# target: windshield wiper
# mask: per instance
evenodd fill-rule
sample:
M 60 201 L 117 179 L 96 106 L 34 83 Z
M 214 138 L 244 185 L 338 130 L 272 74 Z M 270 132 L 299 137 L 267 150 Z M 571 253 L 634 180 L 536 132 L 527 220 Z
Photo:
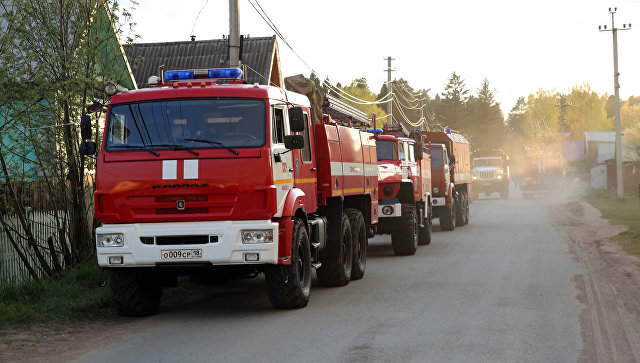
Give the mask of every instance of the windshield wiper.
M 153 144 L 150 146 L 159 147 L 171 147 L 175 149 L 173 150 L 184 150 L 197 156 L 200 154 L 196 152 L 185 146 L 177 144 Z
M 146 151 L 153 154 L 158 157 L 161 155 L 145 146 L 127 145 L 112 145 L 108 147 L 111 148 L 119 148 L 123 149 L 140 150 Z
M 235 150 L 229 147 L 224 145 L 223 143 L 217 141 L 202 139 L 186 138 L 183 140 L 188 141 L 197 142 L 201 142 L 211 144 L 209 145 L 219 146 L 230 151 L 236 155 L 240 154 Z

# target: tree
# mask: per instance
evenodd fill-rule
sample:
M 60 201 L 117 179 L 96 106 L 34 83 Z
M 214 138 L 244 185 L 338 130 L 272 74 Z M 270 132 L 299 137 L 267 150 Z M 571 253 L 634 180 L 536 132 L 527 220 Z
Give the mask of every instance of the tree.
M 466 87 L 464 80 L 453 71 L 448 82 L 445 86 L 445 90 L 441 95 L 441 101 L 436 110 L 437 120 L 444 125 L 454 129 L 458 129 L 465 124 L 466 118 L 467 117 L 466 106 L 469 97 L 468 95 L 469 91 Z
M 375 102 L 377 99 L 376 94 L 370 91 L 366 78 L 363 77 L 357 78 L 352 81 L 350 86 L 343 87 L 342 90 L 352 97 L 347 96 L 343 94 L 340 94 L 340 98 L 350 104 L 366 113 L 370 119 L 372 115 L 375 111 L 377 119 L 384 120 L 386 116 L 386 112 L 382 110 L 378 104 L 363 104 L 364 102 Z M 356 100 L 356 98 L 362 100 L 363 102 Z M 378 126 L 380 126 L 382 122 L 378 122 Z
M 526 103 L 524 97 L 519 97 L 516 103 L 509 113 L 507 120 L 507 124 L 508 130 L 512 133 L 524 136 L 524 127 L 526 108 Z
M 39 0 L 0 0 L 0 24 L 6 24 L 6 31 L 1 41 L 0 64 L 12 64 L 11 72 L 0 71 L 0 83 L 5 102 L 0 108 L 4 116 L 0 126 L 7 136 L 0 139 L 0 177 L 3 189 L 0 214 L 0 222 L 7 236 L 33 278 L 57 275 L 64 265 L 72 265 L 94 254 L 91 175 L 85 172 L 93 168 L 92 161 L 87 164 L 77 151 L 80 139 L 77 123 L 96 94 L 100 94 L 104 79 L 120 83 L 129 77 L 128 72 L 120 72 L 118 66 L 124 63 L 111 15 L 129 13 L 120 10 L 116 0 L 55 1 Z M 45 237 L 34 232 L 32 209 L 41 209 L 44 213 L 40 221 L 47 220 L 57 231 Z
M 573 87 L 567 99 L 571 105 L 566 110 L 566 118 L 565 131 L 571 132 L 570 138 L 574 140 L 583 140 L 585 131 L 609 131 L 614 130 L 614 119 L 608 115 L 607 108 L 607 97 L 598 95 L 595 91 L 591 90 L 588 84 L 582 85 Z
M 480 88 L 477 91 L 477 95 L 468 99 L 468 116 L 465 124 L 460 126 L 461 130 L 469 135 L 472 146 L 474 150 L 481 150 L 502 149 L 504 145 L 505 132 L 504 119 L 502 112 L 494 96 L 495 91 L 491 89 L 487 78 L 484 78 Z

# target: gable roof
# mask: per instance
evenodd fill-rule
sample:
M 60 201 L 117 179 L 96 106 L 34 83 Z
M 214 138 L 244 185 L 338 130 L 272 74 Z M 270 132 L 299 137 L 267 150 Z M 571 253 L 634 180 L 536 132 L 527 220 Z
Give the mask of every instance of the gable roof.
M 164 70 L 175 69 L 225 67 L 228 63 L 228 39 L 216 39 L 212 40 L 130 44 L 123 46 L 129 61 L 139 88 L 148 87 L 148 78 L 153 75 L 158 75 L 159 66 L 164 65 Z M 242 64 L 246 66 L 246 78 L 248 83 L 282 86 L 279 55 L 275 36 L 267 37 L 244 38 L 242 46 Z

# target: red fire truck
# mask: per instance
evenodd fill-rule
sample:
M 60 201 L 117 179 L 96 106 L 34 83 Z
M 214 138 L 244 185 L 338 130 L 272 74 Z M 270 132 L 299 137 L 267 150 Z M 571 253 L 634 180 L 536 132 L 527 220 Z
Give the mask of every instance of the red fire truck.
M 557 188 L 563 180 L 564 176 L 564 161 L 560 152 L 548 151 L 541 148 L 537 149 L 529 149 L 525 150 L 522 161 L 522 177 L 520 186 L 524 200 L 527 199 L 538 193 L 546 193 Z
M 456 226 L 463 226 L 469 223 L 469 207 L 472 177 L 470 167 L 470 149 L 469 142 L 460 134 L 447 129 L 443 132 L 431 131 L 421 131 L 425 150 L 431 155 L 431 162 L 433 193 L 433 216 L 439 218 L 441 230 L 454 230 Z
M 339 287 L 364 276 L 366 264 L 367 237 L 373 236 L 377 219 L 377 166 L 375 141 L 372 134 L 336 124 L 326 115 L 323 120 L 312 120 L 308 97 L 276 87 L 243 84 L 240 80 L 221 85 L 220 79 L 241 78 L 240 68 L 165 71 L 156 87 L 113 95 L 106 116 L 106 126 L 100 152 L 97 157 L 95 211 L 102 224 L 96 231 L 98 264 L 106 270 L 116 305 L 121 314 L 135 316 L 153 314 L 159 305 L 163 286 L 176 282 L 179 275 L 203 276 L 254 275 L 264 273 L 271 304 L 277 308 L 300 308 L 306 306 L 310 295 L 311 268 L 315 267 L 319 283 Z M 86 155 L 96 149 L 89 140 L 81 145 Z M 91 134 L 83 132 L 84 140 Z
M 390 134 L 385 134 L 376 136 L 376 142 L 378 165 L 378 181 L 379 185 L 378 196 L 378 214 L 379 218 L 378 233 L 391 234 L 392 248 L 396 255 L 414 255 L 418 245 L 428 245 L 431 241 L 432 226 L 431 195 L 431 168 L 430 157 L 423 152 L 422 143 L 412 138 L 401 137 Z

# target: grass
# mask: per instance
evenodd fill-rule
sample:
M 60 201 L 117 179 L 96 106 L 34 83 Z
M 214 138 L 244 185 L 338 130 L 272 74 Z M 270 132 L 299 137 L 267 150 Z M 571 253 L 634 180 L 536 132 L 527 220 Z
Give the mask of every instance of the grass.
M 622 245 L 628 253 L 640 255 L 640 200 L 637 194 L 632 193 L 626 194 L 624 199 L 618 199 L 616 191 L 608 190 L 602 191 L 593 191 L 586 194 L 584 199 L 598 209 L 602 214 L 603 218 L 609 219 L 613 224 L 629 226 L 628 230 L 614 237 L 614 240 L 622 244 Z
M 102 270 L 98 269 L 96 261 L 92 260 L 71 268 L 64 271 L 63 275 L 54 281 L 48 280 L 36 282 L 32 281 L 13 286 L 8 286 L 0 289 L 0 329 L 57 322 L 80 321 L 103 321 L 117 318 L 117 312 L 112 300 L 110 288 L 98 286 L 105 279 L 102 275 Z M 190 283 L 187 277 L 182 277 L 177 287 L 164 288 L 162 302 L 174 305 L 179 305 L 190 301 L 197 292 L 203 289 L 202 285 Z
M 54 281 L 32 281 L 0 289 L 0 328 L 22 324 L 42 323 L 55 321 L 74 320 L 95 320 L 115 316 L 115 308 L 112 303 L 109 289 L 98 287 L 102 280 L 101 273 L 97 266 L 95 261 L 89 261 L 75 267 L 67 269 L 60 278 Z

